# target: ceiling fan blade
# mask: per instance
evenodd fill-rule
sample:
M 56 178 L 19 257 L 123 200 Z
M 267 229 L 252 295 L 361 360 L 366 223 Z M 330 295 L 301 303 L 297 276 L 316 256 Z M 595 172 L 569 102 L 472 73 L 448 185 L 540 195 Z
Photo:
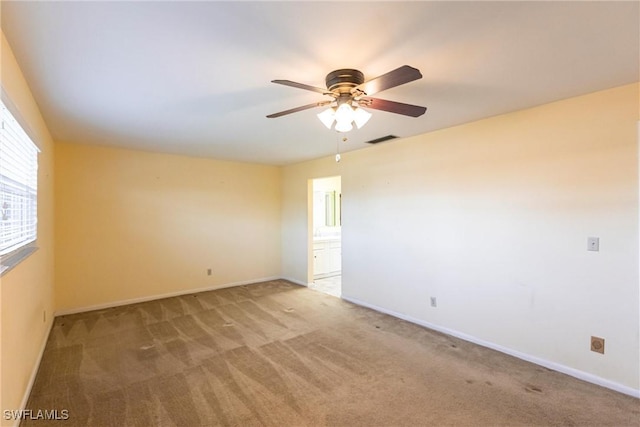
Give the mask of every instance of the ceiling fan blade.
M 418 69 L 405 65 L 394 70 L 365 82 L 352 89 L 351 93 L 357 96 L 357 92 L 363 95 L 370 95 L 422 78 L 422 75 Z
M 376 98 L 363 98 L 358 101 L 360 106 L 367 108 L 375 109 L 389 112 L 414 117 L 418 117 L 422 115 L 426 112 L 427 108 L 425 107 L 402 103 Z
M 308 90 L 316 92 L 327 95 L 334 95 L 326 89 L 324 89 L 304 84 L 287 80 L 272 80 L 272 83 L 274 83 L 292 87 L 302 89 Z
M 316 107 L 321 107 L 329 104 L 334 101 L 320 101 L 322 102 L 317 102 L 298 107 L 291 109 L 271 114 L 266 116 L 268 118 L 275 118 L 305 110 L 310 109 Z

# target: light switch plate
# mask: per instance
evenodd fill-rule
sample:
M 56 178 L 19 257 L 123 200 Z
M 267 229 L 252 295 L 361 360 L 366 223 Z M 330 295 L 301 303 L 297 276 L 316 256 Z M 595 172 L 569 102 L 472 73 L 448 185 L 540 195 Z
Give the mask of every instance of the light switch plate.
M 597 237 L 588 237 L 587 248 L 588 251 L 599 251 L 599 238 Z

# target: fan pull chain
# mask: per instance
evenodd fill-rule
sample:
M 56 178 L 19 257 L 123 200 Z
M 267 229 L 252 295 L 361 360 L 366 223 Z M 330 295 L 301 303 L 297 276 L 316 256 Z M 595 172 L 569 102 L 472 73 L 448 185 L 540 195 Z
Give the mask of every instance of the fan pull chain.
M 338 135 L 337 134 L 336 143 L 336 154 L 335 159 L 337 163 L 339 163 L 341 159 L 340 150 L 340 140 Z M 342 138 L 342 140 L 345 144 L 347 142 L 347 138 L 346 136 Z

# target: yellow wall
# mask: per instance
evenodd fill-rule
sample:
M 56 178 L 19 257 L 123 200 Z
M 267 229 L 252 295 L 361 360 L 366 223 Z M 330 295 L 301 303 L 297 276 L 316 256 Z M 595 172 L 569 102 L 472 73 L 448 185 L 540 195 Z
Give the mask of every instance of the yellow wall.
M 63 312 L 164 295 L 280 276 L 280 171 L 278 167 L 256 165 L 87 145 L 56 143 L 56 309 Z M 213 275 L 206 275 L 210 267 Z
M 638 111 L 639 85 L 633 84 L 569 99 L 343 154 L 339 165 L 330 157 L 283 167 L 283 275 L 301 283 L 309 280 L 308 179 L 325 176 L 342 175 L 342 296 L 533 360 L 627 392 L 640 394 L 638 202 Z M 605 356 L 589 351 L 590 335 L 606 338 Z M 600 237 L 600 252 L 587 252 L 587 236 Z M 430 297 L 437 297 L 438 308 L 430 307 Z
M 38 188 L 38 250 L 0 278 L 0 316 L 1 320 L 0 359 L 0 374 L 1 380 L 0 409 L 20 409 L 31 378 L 50 328 L 53 316 L 54 238 L 54 204 L 53 200 L 54 170 L 53 142 L 36 104 L 8 43 L 2 33 L 1 50 L 1 74 L 2 86 L 27 126 L 31 129 L 33 138 L 41 150 L 39 157 Z M 3 425 L 12 424 L 12 422 L 2 418 Z

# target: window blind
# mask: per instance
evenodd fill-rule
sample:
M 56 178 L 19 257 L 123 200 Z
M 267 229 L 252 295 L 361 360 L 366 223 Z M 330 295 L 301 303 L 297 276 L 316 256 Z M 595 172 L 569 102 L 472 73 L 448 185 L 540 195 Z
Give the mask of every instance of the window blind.
M 2 101 L 0 102 L 1 108 L 0 149 L 0 256 L 7 254 L 37 239 L 37 172 L 38 164 L 37 159 L 38 149 Z

